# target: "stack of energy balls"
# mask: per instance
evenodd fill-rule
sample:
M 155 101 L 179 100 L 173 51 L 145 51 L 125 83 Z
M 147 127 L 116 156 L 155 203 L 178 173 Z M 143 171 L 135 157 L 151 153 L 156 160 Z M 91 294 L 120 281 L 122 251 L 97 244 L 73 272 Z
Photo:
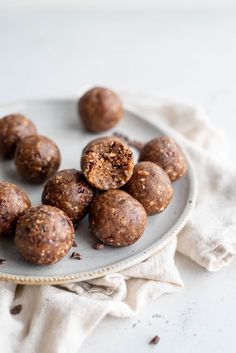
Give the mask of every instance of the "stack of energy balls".
M 63 258 L 73 246 L 74 238 L 74 228 L 88 213 L 90 233 L 104 244 L 114 247 L 123 247 L 133 244 L 143 235 L 148 216 L 157 214 L 163 211 L 169 204 L 173 195 L 172 182 L 183 176 L 187 170 L 187 161 L 181 149 L 171 138 L 164 136 L 158 137 L 146 143 L 140 151 L 139 162 L 135 164 L 132 151 L 124 139 L 114 136 L 107 136 L 94 139 L 84 148 L 81 157 L 81 171 L 74 169 L 70 169 L 58 171 L 61 160 L 61 156 L 58 146 L 46 136 L 38 135 L 35 125 L 27 118 L 19 114 L 13 114 L 0 119 L 0 154 L 2 158 L 14 159 L 17 172 L 27 181 L 33 183 L 45 183 L 42 194 L 42 205 L 32 207 L 29 199 L 25 192 L 17 186 L 7 182 L 0 182 L 0 236 L 13 234 L 16 246 L 21 255 L 27 260 L 36 264 L 52 264 Z M 94 133 L 100 133 L 114 127 L 123 117 L 123 108 L 120 100 L 116 93 L 109 89 L 100 87 L 96 87 L 86 92 L 80 99 L 78 105 L 79 117 L 87 130 Z

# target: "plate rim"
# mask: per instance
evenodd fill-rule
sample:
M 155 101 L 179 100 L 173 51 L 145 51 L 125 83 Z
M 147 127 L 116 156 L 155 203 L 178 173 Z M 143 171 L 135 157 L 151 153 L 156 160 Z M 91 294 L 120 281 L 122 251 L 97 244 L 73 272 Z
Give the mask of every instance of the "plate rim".
M 86 271 L 70 275 L 52 276 L 38 276 L 16 275 L 4 273 L 1 269 L 0 274 L 0 280 L 3 281 L 12 282 L 17 284 L 34 285 L 55 285 L 73 282 L 79 282 L 98 278 L 111 273 L 122 271 L 148 259 L 167 244 L 173 236 L 177 235 L 183 228 L 187 222 L 195 206 L 197 195 L 197 179 L 193 164 L 189 155 L 183 147 L 188 161 L 188 171 L 190 178 L 190 183 L 189 198 L 180 217 L 170 230 L 166 233 L 152 245 L 138 254 L 132 255 L 125 259 L 108 266 L 104 266 L 98 269 L 90 271 Z M 57 98 L 40 98 L 24 99 L 16 101 L 4 103 L 0 103 L 0 107 L 26 103 L 30 102 L 49 101 L 47 102 L 56 101 L 63 101 L 67 102 L 69 101 L 73 102 L 77 99 L 75 97 L 71 98 L 68 97 L 64 98 L 59 97 Z M 125 107 L 125 111 L 141 120 L 143 120 L 151 126 L 155 127 L 165 134 L 172 136 L 171 131 L 160 123 L 160 125 L 156 122 L 150 121 L 130 109 Z

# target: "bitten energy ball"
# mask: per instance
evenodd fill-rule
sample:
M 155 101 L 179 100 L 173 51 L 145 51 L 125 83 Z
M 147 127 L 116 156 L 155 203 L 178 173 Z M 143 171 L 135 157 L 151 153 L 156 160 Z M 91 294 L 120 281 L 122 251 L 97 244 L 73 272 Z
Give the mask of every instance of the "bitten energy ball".
M 6 182 L 0 182 L 0 236 L 12 234 L 14 233 L 16 222 L 18 218 L 25 210 L 31 206 L 30 200 L 24 191 L 19 187 L 13 184 Z
M 87 213 L 89 209 L 90 204 L 95 196 L 95 192 L 93 188 L 89 185 L 82 172 L 78 171 L 74 169 L 70 169 L 64 170 L 58 172 L 48 180 L 44 188 L 42 196 L 42 203 L 57 207 L 65 212 L 69 216 L 71 220 L 75 223 L 79 222 Z
M 132 177 L 134 163 L 132 151 L 129 148 L 121 139 L 114 137 L 104 137 L 92 141 L 85 147 L 82 154 L 81 163 L 82 171 L 89 183 L 100 190 L 104 190 L 120 188 L 122 186 Z
M 164 169 L 167 174 L 168 174 L 171 181 L 175 181 L 181 177 L 186 173 L 187 169 L 187 161 L 185 156 L 179 145 L 178 145 L 170 138 L 165 136 L 161 136 L 163 137 L 155 138 L 146 144 L 145 144 L 140 153 L 139 161 L 150 161 L 155 163 Z
M 166 172 L 160 167 L 154 163 L 150 162 L 140 162 L 135 165 L 132 177 L 129 181 L 125 186 L 125 190 L 142 204 L 148 216 L 149 215 L 153 215 L 162 211 L 167 207 L 172 197 L 173 191 L 171 182 Z
M 37 132 L 35 125 L 28 119 L 22 115 L 18 114 L 13 114 L 4 117 L 0 119 L 0 156 L 7 159 L 12 159 L 14 156 L 17 144 L 24 138 L 27 136 L 36 134 Z
M 105 131 L 115 126 L 121 119 L 123 115 L 123 108 L 120 100 L 116 93 L 109 89 L 100 87 L 96 87 L 86 92 L 79 100 L 79 114 L 82 122 L 87 129 L 92 132 L 100 132 Z
M 101 241 L 106 244 L 115 247 L 122 247 L 130 245 L 137 241 L 143 234 L 146 224 L 147 215 L 142 205 L 127 193 L 121 190 L 110 190 L 96 197 L 92 203 L 89 218 L 91 233 Z
M 40 205 L 29 209 L 20 217 L 17 223 L 15 240 L 16 246 L 21 255 L 27 260 L 33 263 L 43 265 L 56 263 L 65 256 L 72 246 L 74 238 L 74 231 L 72 222 L 63 211 L 58 209 L 58 208 L 45 205 Z
M 39 135 L 32 135 L 22 140 L 18 145 L 16 151 L 15 159 L 15 163 L 17 170 L 22 177 L 28 181 L 34 183 L 42 183 L 51 176 L 57 171 L 60 165 L 61 159 L 61 155 L 59 149 L 55 143 L 50 139 L 46 137 Z

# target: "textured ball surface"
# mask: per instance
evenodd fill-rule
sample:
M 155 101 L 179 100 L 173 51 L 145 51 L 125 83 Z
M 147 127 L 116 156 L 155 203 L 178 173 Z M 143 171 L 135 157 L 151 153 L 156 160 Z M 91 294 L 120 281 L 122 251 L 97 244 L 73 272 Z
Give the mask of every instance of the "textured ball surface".
M 133 174 L 129 182 L 125 186 L 125 190 L 142 204 L 148 216 L 149 215 L 153 215 L 162 212 L 168 205 L 172 197 L 173 193 L 172 185 L 168 175 L 161 167 L 152 162 L 140 162 L 134 166 Z
M 0 236 L 9 235 L 13 234 L 15 229 L 16 222 L 19 217 L 25 210 L 31 206 L 30 200 L 25 192 L 21 188 L 16 185 L 6 182 L 0 182 Z
M 17 223 L 15 241 L 17 249 L 26 260 L 36 264 L 43 264 L 43 265 L 56 263 L 66 255 L 72 246 L 74 238 L 74 230 L 72 222 L 64 212 L 54 207 L 46 205 L 40 205 L 29 209 L 19 218 Z
M 115 247 L 122 247 L 130 245 L 136 242 L 142 235 L 145 229 L 147 217 L 145 210 L 141 204 L 127 193 L 121 190 L 109 190 L 96 197 L 92 203 L 89 218 L 91 233 L 105 244 Z
M 81 167 L 82 171 L 89 183 L 100 190 L 104 190 L 120 188 L 122 186 L 131 178 L 133 171 L 134 164 L 132 151 L 129 148 L 121 139 L 114 137 L 102 137 L 92 141 L 83 149 L 81 160 Z
M 27 136 L 33 135 L 37 133 L 37 130 L 33 122 L 28 119 L 24 116 L 20 114 L 13 114 L 4 117 L 0 119 L 0 154 L 3 158 L 10 159 L 14 158 L 15 151 L 18 143 Z
M 44 188 L 42 195 L 42 203 L 45 204 L 57 207 L 65 212 L 69 216 L 73 223 L 79 222 L 87 213 L 90 205 L 95 195 L 95 191 L 93 187 L 88 183 L 84 176 L 81 172 L 74 169 L 66 169 L 58 172 L 48 180 Z
M 102 132 L 107 130 L 115 126 L 121 119 L 123 115 L 123 109 L 122 104 L 119 98 L 116 93 L 109 89 L 101 87 L 95 87 L 86 92 L 79 100 L 79 112 L 80 118 L 86 129 L 92 132 Z
M 38 135 L 33 135 L 27 137 L 21 141 L 18 145 L 16 150 L 15 161 L 16 168 L 19 174 L 26 180 L 32 183 L 41 184 L 51 176 L 55 174 L 59 167 L 61 162 L 61 155 L 59 149 L 55 143 L 50 139 L 44 136 Z
M 168 174 L 171 181 L 175 181 L 184 175 L 187 171 L 187 161 L 185 156 L 182 150 L 178 144 L 176 144 L 174 140 L 169 137 L 163 136 L 152 140 L 145 144 L 140 153 L 139 161 L 150 161 L 155 163 L 165 170 L 166 173 Z

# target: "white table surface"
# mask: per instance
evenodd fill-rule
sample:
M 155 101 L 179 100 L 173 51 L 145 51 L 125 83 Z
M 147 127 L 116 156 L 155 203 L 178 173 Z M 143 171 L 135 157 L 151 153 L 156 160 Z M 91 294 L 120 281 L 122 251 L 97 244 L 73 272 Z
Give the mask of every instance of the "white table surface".
M 55 11 L 12 11 L 0 10 L 0 101 L 29 97 L 65 96 L 74 95 L 80 86 L 99 84 L 121 89 L 140 91 L 157 91 L 160 95 L 175 97 L 201 105 L 207 110 L 214 123 L 225 129 L 229 137 L 230 151 L 232 165 L 236 163 L 236 135 L 236 10 L 214 11 L 120 11 L 95 11 L 91 10 Z M 128 352 L 142 353 L 156 350 L 161 353 L 175 352 L 210 353 L 235 352 L 234 344 L 236 320 L 236 261 L 232 262 L 228 267 L 217 273 L 209 273 L 181 255 L 177 255 L 176 260 L 185 284 L 185 289 L 177 294 L 164 296 L 144 309 L 138 316 L 132 319 L 105 319 L 91 334 L 80 350 L 81 353 L 103 353 L 104 349 L 111 353 Z M 153 348 L 147 342 L 156 334 L 160 336 L 160 343 Z

